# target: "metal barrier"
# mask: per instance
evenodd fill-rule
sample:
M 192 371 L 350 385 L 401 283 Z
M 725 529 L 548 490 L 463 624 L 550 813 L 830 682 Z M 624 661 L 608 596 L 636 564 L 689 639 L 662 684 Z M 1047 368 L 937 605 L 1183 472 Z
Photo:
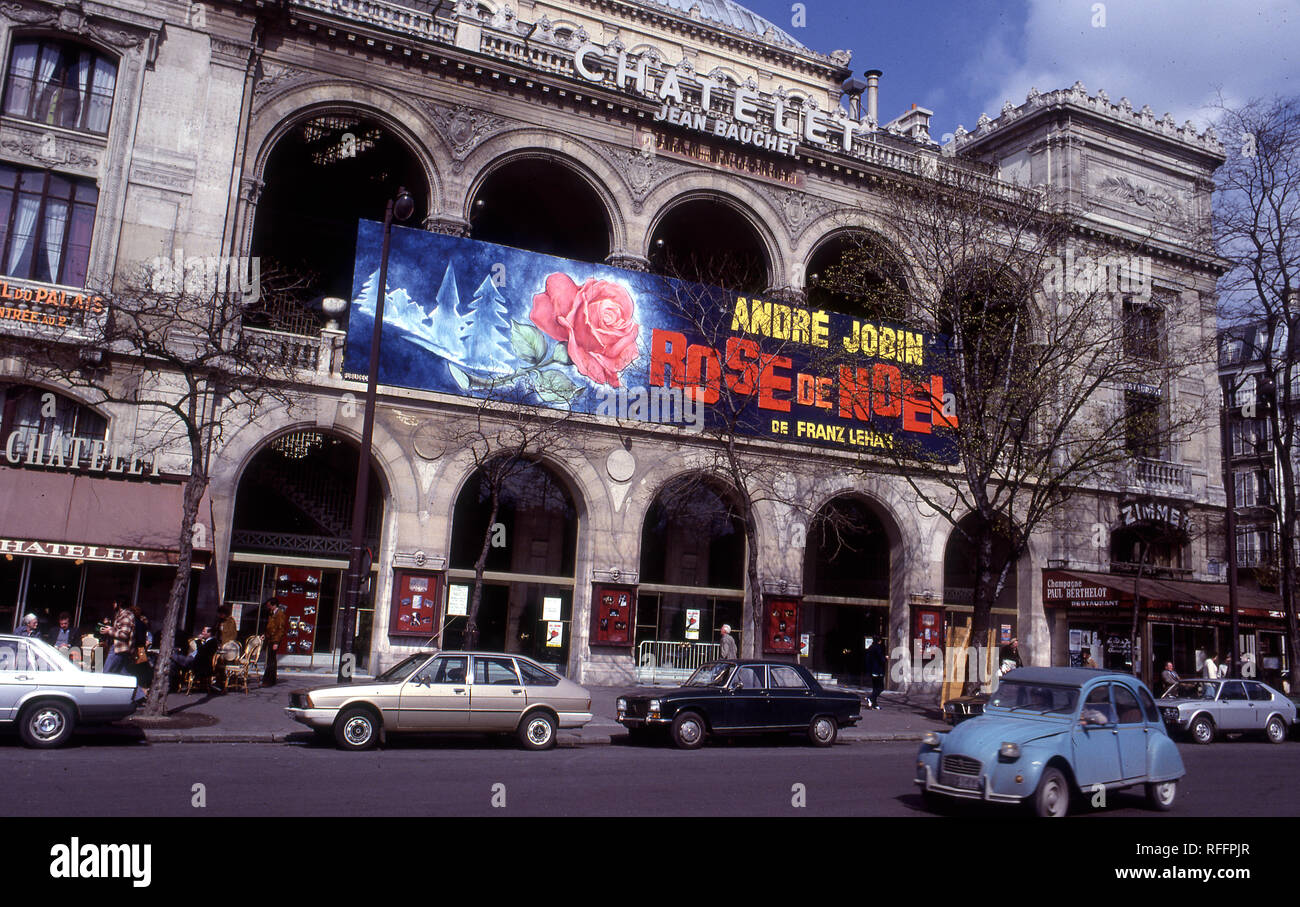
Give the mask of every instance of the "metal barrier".
M 685 681 L 698 667 L 720 658 L 720 644 L 708 643 L 653 641 L 648 640 L 639 643 L 637 655 L 637 678 L 639 683 L 653 684 L 666 681 Z

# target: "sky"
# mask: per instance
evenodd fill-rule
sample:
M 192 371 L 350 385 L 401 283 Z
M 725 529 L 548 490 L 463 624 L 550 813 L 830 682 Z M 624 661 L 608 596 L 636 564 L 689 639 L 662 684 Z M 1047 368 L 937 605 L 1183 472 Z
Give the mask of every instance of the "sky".
M 1083 82 L 1091 95 L 1104 88 L 1113 102 L 1127 96 L 1136 110 L 1148 103 L 1158 118 L 1168 110 L 1179 124 L 1189 118 L 1203 127 L 1209 120 L 1209 106 L 1220 91 L 1229 103 L 1270 95 L 1300 95 L 1300 0 L 1104 0 L 803 0 L 805 24 L 798 25 L 794 0 L 740 0 L 741 4 L 765 17 L 817 52 L 851 49 L 853 74 L 882 69 L 879 109 L 883 122 L 895 118 L 915 103 L 935 112 L 930 133 L 937 141 L 961 124 L 971 131 L 983 111 L 996 119 L 1005 100 L 1021 105 L 1031 86 L 1043 92 Z

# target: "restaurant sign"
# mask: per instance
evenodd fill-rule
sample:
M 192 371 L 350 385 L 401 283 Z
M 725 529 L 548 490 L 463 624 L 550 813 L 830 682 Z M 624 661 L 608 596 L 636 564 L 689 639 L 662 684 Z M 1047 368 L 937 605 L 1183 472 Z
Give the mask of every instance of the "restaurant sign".
M 1100 608 L 1119 608 L 1122 603 L 1117 592 L 1103 585 L 1071 576 L 1065 576 L 1049 571 L 1044 571 L 1044 585 L 1043 598 L 1045 607 L 1077 609 Z
M 634 421 L 676 425 L 693 431 L 714 428 L 731 434 L 852 450 L 893 451 L 907 456 L 955 462 L 951 431 L 958 423 L 951 393 L 945 391 L 946 338 L 941 335 L 586 262 L 574 261 L 422 230 L 394 228 L 391 243 L 379 381 L 387 384 Z M 354 377 L 367 371 L 375 315 L 382 225 L 360 222 L 344 371 Z

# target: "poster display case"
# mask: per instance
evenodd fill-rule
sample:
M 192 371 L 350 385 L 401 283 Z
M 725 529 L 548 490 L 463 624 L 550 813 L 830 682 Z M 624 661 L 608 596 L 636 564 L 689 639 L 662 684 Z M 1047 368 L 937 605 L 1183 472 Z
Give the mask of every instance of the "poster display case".
M 631 648 L 634 639 L 636 586 L 598 583 L 593 585 L 591 639 L 591 645 Z
M 765 598 L 765 629 L 763 643 L 765 653 L 793 655 L 800 650 L 799 618 L 800 598 L 789 596 L 770 596 Z
M 388 633 L 392 636 L 406 636 L 431 637 L 438 631 L 443 581 L 442 571 L 395 569 Z

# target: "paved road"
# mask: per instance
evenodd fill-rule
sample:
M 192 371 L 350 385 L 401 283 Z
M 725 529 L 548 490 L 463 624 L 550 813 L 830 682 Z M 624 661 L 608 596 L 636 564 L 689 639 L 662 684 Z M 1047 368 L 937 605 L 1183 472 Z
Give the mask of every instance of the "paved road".
M 36 753 L 20 748 L 11 737 L 0 738 L 0 776 L 5 779 L 2 815 L 70 815 L 60 804 L 73 804 L 78 815 L 285 815 L 742 816 L 927 816 L 911 784 L 914 743 L 844 743 L 827 750 L 749 740 L 687 753 L 664 747 L 600 746 L 527 754 L 510 743 L 473 740 L 401 740 L 378 752 L 343 753 L 309 740 L 278 745 L 228 744 L 148 744 L 86 734 L 68 749 Z M 1281 746 L 1231 740 L 1206 747 L 1181 747 L 1189 771 L 1174 816 L 1294 816 L 1300 813 L 1300 786 L 1294 781 L 1300 742 Z M 1151 816 L 1137 793 L 1114 794 L 1105 810 L 1081 812 L 1103 816 Z M 958 816 L 1017 815 L 1017 811 L 962 803 L 946 812 Z M 195 785 L 202 784 L 206 807 L 193 807 Z M 804 807 L 793 806 L 795 784 L 803 784 Z

